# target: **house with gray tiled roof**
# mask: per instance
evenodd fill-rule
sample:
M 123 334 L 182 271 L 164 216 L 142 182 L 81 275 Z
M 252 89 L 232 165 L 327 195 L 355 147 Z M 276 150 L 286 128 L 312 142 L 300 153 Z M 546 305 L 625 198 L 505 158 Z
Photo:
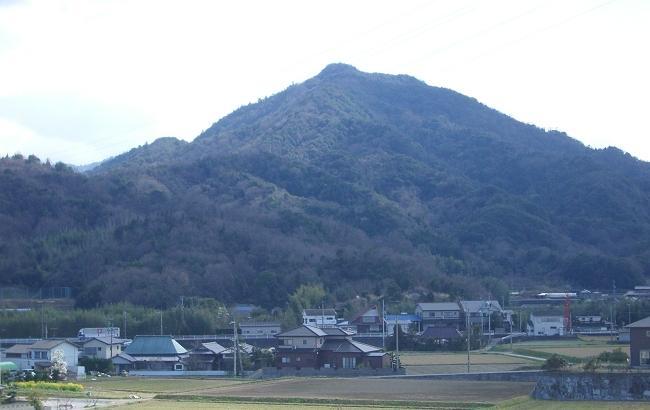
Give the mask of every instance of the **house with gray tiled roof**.
M 158 371 L 181 370 L 185 370 L 186 361 L 189 357 L 188 351 L 170 336 L 160 336 L 138 335 L 123 351 L 135 361 L 133 367 L 134 370 L 154 370 Z
M 361 367 L 378 368 L 390 367 L 390 360 L 389 355 L 378 347 L 355 341 L 351 339 L 352 333 L 339 328 L 319 328 L 306 325 L 302 326 L 277 335 L 279 345 L 276 350 L 276 367 L 281 368 L 357 368 Z

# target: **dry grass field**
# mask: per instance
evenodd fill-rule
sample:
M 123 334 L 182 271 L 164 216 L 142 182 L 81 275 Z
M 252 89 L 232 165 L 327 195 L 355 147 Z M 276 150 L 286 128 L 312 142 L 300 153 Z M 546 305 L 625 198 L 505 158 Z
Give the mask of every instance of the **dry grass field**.
M 467 358 L 467 353 L 423 353 L 405 353 L 400 355 L 401 363 L 406 366 L 413 365 L 462 365 L 466 364 Z M 471 363 L 484 365 L 497 364 L 515 364 L 530 363 L 532 362 L 521 358 L 506 356 L 498 354 L 471 353 L 470 358 Z
M 136 394 L 140 396 L 149 396 L 160 393 L 160 394 L 187 393 L 197 390 L 209 388 L 213 389 L 221 387 L 244 383 L 250 383 L 250 381 L 244 380 L 217 379 L 179 378 L 149 378 L 127 377 L 115 377 L 111 378 L 102 378 L 95 381 L 88 380 L 83 383 L 86 391 L 96 392 L 98 396 L 105 396 L 106 394 L 113 395 L 123 393 L 128 396 L 128 394 Z
M 356 378 L 345 379 L 341 378 L 294 378 L 292 379 L 282 379 L 194 391 L 193 394 L 207 396 L 265 397 L 278 398 L 312 398 L 329 399 L 335 398 L 346 399 L 436 401 L 446 401 L 485 402 L 494 403 L 530 393 L 534 383 L 454 381 L 390 379 Z
M 596 357 L 603 352 L 608 351 L 610 352 L 618 348 L 625 352 L 629 355 L 629 346 L 620 346 L 604 345 L 602 346 L 594 346 L 572 347 L 527 347 L 532 350 L 549 353 L 554 354 L 552 353 L 568 356 L 582 358 Z

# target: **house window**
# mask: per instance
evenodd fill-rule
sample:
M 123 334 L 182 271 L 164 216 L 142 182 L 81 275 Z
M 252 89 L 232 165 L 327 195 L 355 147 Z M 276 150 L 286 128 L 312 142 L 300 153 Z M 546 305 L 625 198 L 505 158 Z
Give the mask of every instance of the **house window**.
M 287 364 L 290 363 L 290 358 L 288 357 L 282 357 L 281 360 L 283 364 Z
M 650 330 L 646 330 L 646 337 L 650 337 Z
M 302 344 L 305 345 L 307 344 L 307 339 L 302 339 Z
M 640 358 L 639 364 L 643 366 L 647 366 L 650 365 L 650 350 L 641 350 L 639 354 Z
M 175 364 L 174 366 L 174 370 L 177 371 L 182 371 L 183 369 L 183 365 L 181 364 Z
M 356 358 L 354 357 L 343 357 L 342 360 L 343 368 L 356 368 Z
M 291 345 L 293 344 L 293 340 L 291 339 L 285 339 L 284 342 L 285 345 Z

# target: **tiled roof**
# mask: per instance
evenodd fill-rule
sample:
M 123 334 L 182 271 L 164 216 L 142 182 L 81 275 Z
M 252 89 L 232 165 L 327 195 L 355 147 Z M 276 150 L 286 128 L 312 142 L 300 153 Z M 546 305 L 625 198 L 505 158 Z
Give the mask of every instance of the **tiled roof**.
M 36 342 L 29 347 L 32 349 L 45 350 L 49 350 L 63 343 L 70 343 L 65 340 L 61 339 L 56 339 L 54 340 L 41 340 Z
M 204 347 L 211 352 L 215 354 L 220 354 L 227 350 L 227 349 L 218 343 L 216 342 L 208 342 L 206 343 L 202 343 L 203 348 Z
M 184 348 L 170 336 L 136 336 L 132 343 L 123 351 L 126 353 L 133 356 L 149 356 L 185 354 L 188 351 Z
M 650 329 L 650 317 L 646 317 L 646 318 L 640 320 L 629 324 L 630 325 L 624 326 L 627 328 L 642 328 L 649 327 Z
M 459 301 L 464 311 L 468 311 L 471 313 L 477 313 L 481 311 L 487 312 L 488 310 L 492 312 L 497 311 L 502 311 L 501 307 L 498 301 L 494 300 L 475 300 L 471 301 Z
M 12 346 L 5 350 L 5 353 L 18 354 L 24 354 L 29 353 L 31 346 L 32 345 L 26 344 L 17 344 Z
M 325 336 L 327 335 L 322 329 L 315 327 L 307 325 L 303 325 L 296 328 L 276 335 L 276 337 L 298 337 L 303 336 L 307 337 L 320 336 Z
M 439 339 L 456 339 L 462 337 L 460 333 L 456 328 L 450 327 L 432 327 L 430 326 L 425 329 L 421 336 L 424 338 Z

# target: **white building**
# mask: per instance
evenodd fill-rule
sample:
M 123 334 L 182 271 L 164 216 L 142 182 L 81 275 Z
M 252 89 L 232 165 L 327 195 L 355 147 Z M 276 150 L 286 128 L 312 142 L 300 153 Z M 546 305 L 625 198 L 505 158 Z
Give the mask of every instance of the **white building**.
M 302 314 L 303 320 L 303 324 L 311 326 L 320 327 L 334 327 L 337 325 L 336 312 L 334 309 L 304 309 Z
M 68 370 L 74 371 L 78 365 L 79 347 L 65 340 L 41 340 L 29 345 L 15 345 L 6 350 L 5 355 L 6 360 L 13 362 L 21 369 L 34 369 L 38 367 L 48 367 L 52 364 L 51 362 L 54 352 L 58 350 L 62 351 Z
M 274 322 L 254 322 L 243 322 L 239 324 L 241 330 L 241 334 L 243 338 L 269 338 L 273 337 L 281 332 L 281 327 L 280 323 Z
M 561 315 L 539 315 L 531 314 L 529 320 L 527 328 L 528 335 L 533 336 L 562 336 L 565 334 L 564 317 Z

